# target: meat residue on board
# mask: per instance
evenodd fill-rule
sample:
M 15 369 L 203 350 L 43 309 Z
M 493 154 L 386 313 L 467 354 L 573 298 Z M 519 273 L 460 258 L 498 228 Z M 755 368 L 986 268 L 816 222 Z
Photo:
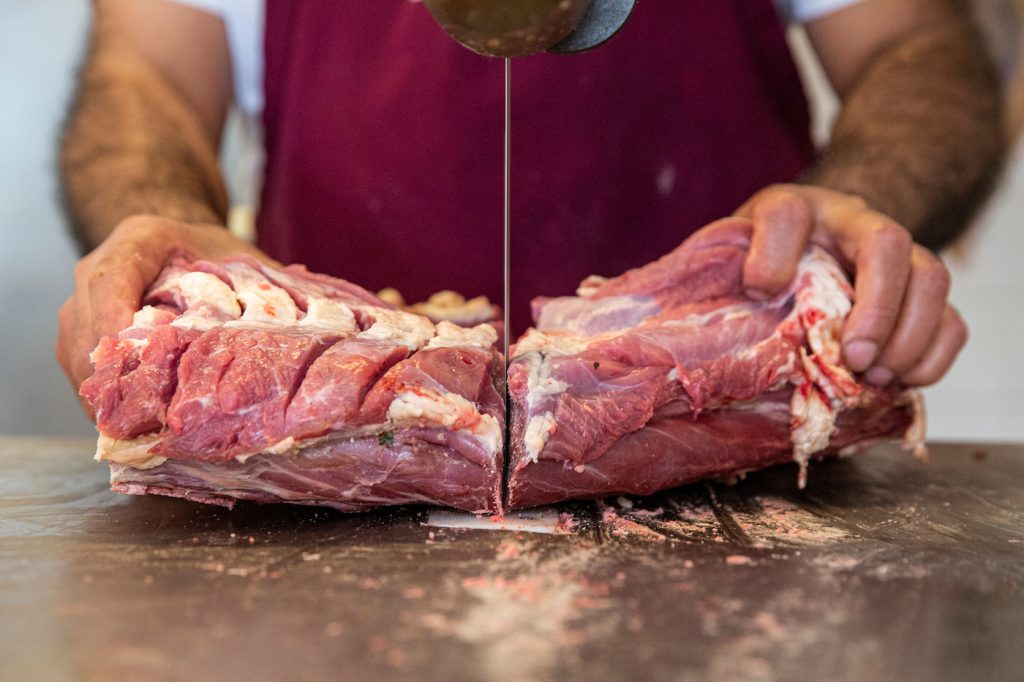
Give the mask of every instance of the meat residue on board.
M 446 593 L 465 593 L 471 600 L 468 608 L 454 612 L 434 611 L 422 623 L 437 635 L 454 637 L 473 646 L 475 659 L 467 662 L 480 678 L 491 680 L 519 680 L 548 679 L 564 661 L 564 657 L 577 650 L 585 642 L 615 630 L 619 617 L 610 596 L 616 581 L 621 582 L 624 576 L 607 580 L 596 580 L 591 576 L 600 557 L 596 545 L 577 537 L 566 551 L 551 555 L 537 551 L 531 542 L 514 536 L 497 544 L 494 560 L 481 574 L 461 578 L 446 587 Z M 462 600 L 445 599 L 446 604 Z

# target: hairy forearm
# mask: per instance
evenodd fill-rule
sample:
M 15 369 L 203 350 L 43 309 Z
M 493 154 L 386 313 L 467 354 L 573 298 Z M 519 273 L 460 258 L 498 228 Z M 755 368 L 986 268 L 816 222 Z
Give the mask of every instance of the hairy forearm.
M 919 243 L 934 249 L 944 247 L 962 231 L 973 213 L 987 195 L 1001 165 L 1004 151 L 999 84 L 971 23 L 962 12 L 951 12 L 893 43 L 874 58 L 849 91 L 827 147 L 816 167 L 807 175 L 806 182 L 862 196 L 872 207 L 889 215 L 909 229 Z
M 216 153 L 195 114 L 153 66 L 115 38 L 104 37 L 102 21 L 94 30 L 92 45 L 80 75 L 78 89 L 63 131 L 60 152 L 60 173 L 64 204 L 75 235 L 84 251 L 94 248 L 125 217 L 138 214 L 154 214 L 191 222 L 224 223 L 227 206 L 226 194 L 217 163 Z

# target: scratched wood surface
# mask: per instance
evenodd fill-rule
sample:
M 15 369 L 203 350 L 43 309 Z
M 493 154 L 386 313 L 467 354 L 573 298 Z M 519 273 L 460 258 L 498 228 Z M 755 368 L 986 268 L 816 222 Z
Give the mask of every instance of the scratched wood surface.
M 123 497 L 107 490 L 105 467 L 90 461 L 90 442 L 0 438 L 0 679 L 291 680 L 423 680 L 690 679 L 985 680 L 1024 679 L 1024 446 L 935 445 L 930 464 L 922 464 L 890 447 L 851 458 L 812 466 L 808 489 L 796 492 L 793 466 L 756 473 L 736 485 L 700 484 L 656 496 L 565 505 L 558 534 L 438 528 L 427 524 L 425 510 L 405 509 L 357 516 L 300 507 L 241 505 L 232 512 L 177 500 Z

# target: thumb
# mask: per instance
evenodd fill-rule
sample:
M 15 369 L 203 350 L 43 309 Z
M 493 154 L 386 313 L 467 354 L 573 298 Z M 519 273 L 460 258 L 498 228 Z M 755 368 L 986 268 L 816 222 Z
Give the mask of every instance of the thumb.
M 761 299 L 773 296 L 787 287 L 793 278 L 814 226 L 814 212 L 812 204 L 795 190 L 784 188 L 773 188 L 760 193 L 739 209 L 738 214 L 749 218 L 752 223 L 751 247 L 745 262 L 743 272 L 743 283 L 749 297 Z

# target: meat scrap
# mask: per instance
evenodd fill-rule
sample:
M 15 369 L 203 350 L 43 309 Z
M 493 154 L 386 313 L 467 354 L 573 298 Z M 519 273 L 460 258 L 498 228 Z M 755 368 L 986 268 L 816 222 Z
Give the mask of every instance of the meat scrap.
M 491 513 L 500 510 L 504 425 L 504 378 L 496 331 L 487 324 L 467 328 L 400 311 L 357 286 L 292 266 L 277 270 L 245 256 L 218 263 L 178 260 L 167 266 L 147 294 L 131 325 L 115 338 L 104 338 L 92 354 L 96 369 L 80 390 L 96 411 L 99 438 L 97 459 L 110 461 L 112 488 L 128 494 L 163 494 L 230 506 L 238 499 L 325 505 L 348 511 L 390 504 L 425 503 Z
M 843 364 L 840 341 L 844 319 L 851 309 L 852 288 L 837 262 L 822 249 L 812 246 L 802 259 L 791 287 L 771 300 L 760 302 L 744 297 L 741 280 L 743 262 L 751 242 L 748 222 L 731 218 L 709 226 L 663 258 L 613 279 L 587 278 L 575 296 L 534 300 L 535 325 L 513 347 L 507 382 L 511 403 L 511 437 L 507 506 L 514 508 L 617 493 L 646 494 L 703 478 L 730 476 L 794 459 L 801 465 L 799 485 L 805 485 L 807 461 L 901 434 L 918 453 L 923 450 L 923 413 L 916 392 L 861 384 Z

